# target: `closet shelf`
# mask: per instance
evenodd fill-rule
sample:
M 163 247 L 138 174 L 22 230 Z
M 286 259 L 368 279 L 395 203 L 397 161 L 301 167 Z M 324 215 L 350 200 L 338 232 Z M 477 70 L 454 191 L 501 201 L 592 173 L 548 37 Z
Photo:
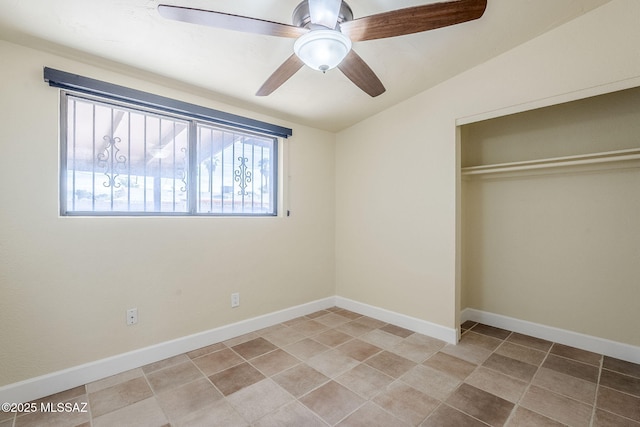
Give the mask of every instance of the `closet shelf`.
M 537 160 L 513 162 L 479 166 L 465 167 L 461 169 L 462 175 L 477 175 L 493 173 L 523 171 L 529 170 L 571 166 L 585 165 L 612 162 L 635 160 L 640 160 L 640 148 L 611 151 L 581 155 L 567 156 L 542 159 Z

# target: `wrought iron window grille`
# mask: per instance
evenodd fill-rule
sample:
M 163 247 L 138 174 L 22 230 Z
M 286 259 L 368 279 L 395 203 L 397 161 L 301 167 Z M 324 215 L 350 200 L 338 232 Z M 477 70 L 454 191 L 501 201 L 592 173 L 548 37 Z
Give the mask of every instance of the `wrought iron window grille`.
M 90 95 L 61 91 L 61 152 L 60 203 L 62 215 L 222 215 L 277 216 L 277 199 L 278 141 L 276 137 L 165 112 Z

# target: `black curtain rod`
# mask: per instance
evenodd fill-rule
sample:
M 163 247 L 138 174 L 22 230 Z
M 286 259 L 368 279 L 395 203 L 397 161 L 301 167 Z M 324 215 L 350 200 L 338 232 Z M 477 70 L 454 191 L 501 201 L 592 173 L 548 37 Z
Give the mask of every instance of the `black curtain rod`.
M 228 113 L 173 99 L 78 75 L 50 68 L 44 66 L 44 81 L 53 87 L 80 92 L 87 94 L 96 95 L 137 105 L 149 107 L 198 119 L 202 119 L 220 124 L 277 137 L 287 138 L 292 135 L 292 129 Z

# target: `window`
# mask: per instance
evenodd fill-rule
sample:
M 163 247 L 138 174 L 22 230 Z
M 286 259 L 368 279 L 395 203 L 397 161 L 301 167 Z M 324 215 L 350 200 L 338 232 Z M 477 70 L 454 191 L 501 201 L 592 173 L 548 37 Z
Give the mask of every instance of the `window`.
M 116 97 L 107 98 L 93 94 L 63 91 L 61 103 L 61 214 L 66 215 L 277 215 L 278 138 L 271 132 L 257 132 L 247 128 L 261 123 L 249 120 L 249 125 L 243 127 L 228 125 L 217 117 L 207 121 L 200 110 L 196 117 L 175 113 L 172 109 L 122 101 Z

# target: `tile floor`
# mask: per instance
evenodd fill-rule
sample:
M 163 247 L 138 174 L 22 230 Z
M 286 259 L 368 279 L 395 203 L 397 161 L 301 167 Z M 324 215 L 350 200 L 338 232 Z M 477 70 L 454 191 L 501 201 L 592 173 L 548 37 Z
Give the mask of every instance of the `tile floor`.
M 87 404 L 88 412 L 0 414 L 0 427 L 49 425 L 54 426 L 288 426 L 303 427 L 326 426 L 561 426 L 640 426 L 640 365 L 627 362 L 472 322 L 465 322 L 461 342 L 456 346 L 342 309 L 331 308 L 224 342 L 216 344 L 47 397 L 38 402 Z

